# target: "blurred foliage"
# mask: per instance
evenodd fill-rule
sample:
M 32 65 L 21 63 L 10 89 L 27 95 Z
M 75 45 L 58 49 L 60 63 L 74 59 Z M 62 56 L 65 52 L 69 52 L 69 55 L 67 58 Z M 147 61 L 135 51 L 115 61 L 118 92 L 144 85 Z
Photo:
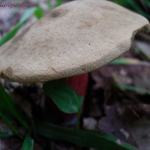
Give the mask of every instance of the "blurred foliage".
M 1 46 L 6 43 L 6 42 L 10 40 L 15 36 L 18 31 L 22 26 L 25 22 L 26 21 L 28 21 L 26 20 L 32 16 L 30 15 L 33 15 L 34 14 L 37 18 L 38 19 L 42 17 L 43 16 L 43 12 L 41 8 L 39 7 L 32 7 L 34 8 L 30 8 L 26 10 L 24 14 L 21 18 L 19 22 L 14 29 L 7 33 L 0 41 L 0 46 Z
M 150 20 L 150 1 L 148 0 L 109 0 L 112 1 L 122 6 L 127 8 L 140 14 L 144 16 L 148 19 Z
M 82 146 L 87 147 L 97 148 L 103 150 L 109 149 L 114 150 L 118 149 L 119 150 L 135 150 L 135 148 L 126 143 L 122 142 L 122 145 L 118 144 L 118 139 L 110 135 L 100 131 L 88 131 L 75 129 L 71 129 L 62 127 L 58 127 L 54 125 L 49 125 L 45 123 L 36 123 L 36 128 L 34 129 L 38 134 L 46 137 L 52 139 L 65 141 L 70 142 L 74 144 Z M 17 106 L 14 104 L 9 96 L 4 90 L 1 85 L 0 94 L 1 92 L 1 99 L 0 97 L 1 102 L 0 109 L 0 114 L 1 116 L 17 135 L 21 138 L 22 138 L 22 136 L 16 128 L 14 131 L 12 124 L 9 124 L 10 120 L 6 117 L 8 116 L 15 117 L 13 118 L 19 120 L 22 124 L 26 123 L 24 118 L 22 117 L 20 120 L 20 112 L 18 112 Z M 55 101 L 63 99 L 60 99 L 64 97 L 72 101 L 75 98 L 79 97 L 74 90 L 70 88 L 71 87 L 65 85 L 60 82 L 56 82 L 55 89 L 51 91 L 53 92 L 52 97 L 53 99 L 53 94 L 59 95 L 58 96 Z M 25 139 L 23 145 L 22 150 L 32 150 L 34 146 L 34 141 L 30 136 L 30 134 L 28 134 Z M 48 88 L 52 89 L 51 88 L 51 86 L 54 86 L 55 82 L 49 82 L 49 83 L 45 85 L 44 89 L 46 89 L 46 92 L 49 94 Z M 0 135 L 2 139 L 3 138 L 9 137 L 9 135 L 5 133 L 1 133 Z M 74 107 L 80 108 L 82 103 L 80 101 L 77 106 Z M 63 101 L 64 104 L 61 107 L 68 103 L 68 100 L 67 102 Z M 62 93 L 57 91 L 62 89 Z M 9 108 L 8 111 L 6 111 L 6 108 Z M 7 116 L 5 115 L 6 113 L 7 112 Z M 52 85 L 49 84 L 52 83 Z M 72 106 L 71 109 L 73 109 Z M 15 124 L 15 122 L 12 123 Z
M 116 3 L 128 9 L 130 9 L 130 10 L 140 14 L 141 15 L 145 17 L 149 20 L 150 20 L 150 0 L 109 0 Z M 149 60 L 149 56 L 140 48 L 136 45 L 135 44 L 135 48 L 139 53 L 139 54 L 143 56 L 147 61 L 141 61 L 136 59 L 130 58 L 119 58 L 115 60 L 110 63 L 112 65 L 139 65 L 150 66 Z M 136 92 L 140 92 L 140 91 L 145 93 L 148 94 L 149 94 L 149 90 L 148 92 L 147 90 L 132 86 L 128 85 L 115 84 L 115 87 L 120 88 L 118 89 L 124 90 Z M 141 37 L 143 38 L 145 37 Z M 143 40 L 145 39 L 141 39 Z
M 90 147 L 102 150 L 135 150 L 137 149 L 133 147 L 126 143 L 120 141 L 121 143 L 122 144 L 118 144 L 118 139 L 108 134 L 101 131 L 91 131 L 72 129 L 56 126 L 45 123 L 37 123 L 37 132 L 41 135 L 48 138 L 52 139 L 65 141 L 70 142 L 74 144 L 79 145 L 86 147 Z
M 137 59 L 129 58 L 119 58 L 115 60 L 110 63 L 110 65 L 138 65 L 149 66 L 150 68 L 150 63 L 146 61 L 141 61 Z
M 2 117 L 7 123 L 16 134 L 20 136 L 19 131 L 18 133 L 17 129 L 14 128 L 13 124 L 16 120 L 22 124 L 25 128 L 29 130 L 30 128 L 27 121 L 26 120 L 23 116 L 20 109 L 16 106 L 12 99 L 5 91 L 1 84 L 0 85 L 0 117 Z
M 23 145 L 22 150 L 33 150 L 34 144 L 34 140 L 30 137 L 30 133 L 28 134 L 27 135 L 25 138 Z
M 15 135 L 16 134 L 10 134 L 6 132 L 0 132 L 0 139 L 11 137 Z
M 133 86 L 129 85 L 117 84 L 115 84 L 115 87 L 121 90 L 127 91 L 131 91 L 136 93 L 145 94 L 149 94 L 150 96 L 150 91 L 149 91 L 145 89 Z

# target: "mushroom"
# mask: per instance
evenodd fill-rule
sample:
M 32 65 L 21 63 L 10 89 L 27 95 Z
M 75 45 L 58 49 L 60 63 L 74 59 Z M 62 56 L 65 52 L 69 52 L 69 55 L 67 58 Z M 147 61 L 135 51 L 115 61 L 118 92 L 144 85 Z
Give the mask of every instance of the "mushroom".
M 140 15 L 130 11 L 114 3 L 103 0 L 79 0 L 70 2 L 54 9 L 48 14 L 26 29 L 20 34 L 8 42 L 0 48 L 0 77 L 1 77 L 9 81 L 25 83 L 45 82 L 47 81 L 61 79 L 70 77 L 70 81 L 72 76 L 83 75 L 75 78 L 81 77 L 80 82 L 84 79 L 84 73 L 86 77 L 85 88 L 87 84 L 87 73 L 97 69 L 107 64 L 122 54 L 129 50 L 133 40 L 137 32 L 141 31 L 150 32 L 150 25 L 147 19 Z M 85 92 L 80 94 L 85 94 Z

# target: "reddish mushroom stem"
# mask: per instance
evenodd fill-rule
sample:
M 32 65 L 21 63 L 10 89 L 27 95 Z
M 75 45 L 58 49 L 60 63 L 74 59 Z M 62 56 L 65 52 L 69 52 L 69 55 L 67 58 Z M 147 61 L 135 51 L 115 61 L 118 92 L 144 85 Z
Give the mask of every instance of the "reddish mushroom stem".
M 45 107 L 46 107 L 45 109 L 49 112 L 48 114 L 52 117 L 54 117 L 54 120 L 62 121 L 63 123 L 68 124 L 74 124 L 76 121 L 77 117 L 77 113 L 69 114 L 65 113 L 60 110 L 59 109 L 56 105 L 49 97 L 45 95 Z M 88 82 L 88 74 L 84 74 L 76 76 L 75 76 L 63 79 L 61 80 L 70 86 L 72 88 L 81 96 L 83 96 L 83 98 L 85 98 Z M 84 101 L 83 104 L 82 109 L 84 105 Z

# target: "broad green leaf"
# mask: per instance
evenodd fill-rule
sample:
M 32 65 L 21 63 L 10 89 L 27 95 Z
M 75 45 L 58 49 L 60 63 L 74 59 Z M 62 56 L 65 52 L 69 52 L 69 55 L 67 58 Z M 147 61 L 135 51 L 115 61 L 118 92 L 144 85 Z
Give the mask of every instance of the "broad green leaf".
M 119 58 L 115 60 L 110 63 L 110 65 L 137 65 L 150 66 L 150 63 L 145 61 L 141 61 L 136 59 L 130 58 Z
M 41 123 L 40 122 L 37 126 L 37 132 L 41 135 L 48 138 L 58 140 L 60 140 L 72 143 L 77 145 L 94 148 L 102 150 L 135 150 L 137 149 L 133 147 L 128 144 L 123 142 L 116 138 L 110 135 L 100 131 L 91 131 L 72 129 L 66 128 L 52 125 Z M 119 144 L 120 143 L 122 144 Z
M 33 150 L 34 144 L 34 140 L 30 137 L 30 133 L 29 135 L 28 133 L 24 141 L 23 145 L 22 150 Z
M 120 84 L 115 84 L 115 88 L 116 87 L 122 90 L 126 90 L 131 91 L 142 94 L 149 94 L 150 96 L 150 91 L 147 90 L 142 88 L 132 86 L 128 85 Z
M 57 2 L 55 6 L 56 7 L 60 6 L 64 1 L 65 0 L 57 0 Z
M 14 118 L 18 120 L 22 125 L 28 129 L 30 129 L 30 128 L 26 120 L 21 114 L 21 112 L 19 108 L 17 108 L 12 99 L 5 91 L 1 84 L 0 85 L 0 115 L 5 121 L 10 119 L 7 118 Z
M 52 81 L 45 83 L 43 87 L 44 90 L 47 95 L 51 98 L 61 111 L 65 112 L 66 113 L 77 113 L 80 108 L 81 108 L 83 100 L 83 98 L 78 95 L 73 89 L 66 84 L 60 81 Z
M 9 134 L 5 132 L 0 132 L 0 139 L 6 138 L 14 136 L 13 134 Z
M 1 46 L 5 43 L 11 39 L 15 36 L 17 32 L 28 18 L 35 13 L 36 17 L 39 18 L 42 16 L 42 13 L 39 7 L 32 7 L 34 8 L 30 8 L 26 10 L 24 14 L 21 18 L 19 22 L 14 29 L 7 33 L 0 41 L 0 46 Z

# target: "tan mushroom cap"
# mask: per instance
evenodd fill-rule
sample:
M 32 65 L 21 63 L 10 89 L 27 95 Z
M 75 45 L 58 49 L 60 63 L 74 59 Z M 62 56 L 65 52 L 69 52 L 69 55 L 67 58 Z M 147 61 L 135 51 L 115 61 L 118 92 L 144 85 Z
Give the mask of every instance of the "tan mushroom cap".
M 78 0 L 63 5 L 53 10 L 13 39 L 8 42 L 0 48 L 0 77 L 10 81 L 22 82 L 25 83 L 40 82 L 63 78 L 86 73 L 92 71 L 101 67 L 113 60 L 125 52 L 129 50 L 133 39 L 136 33 L 141 30 L 149 32 L 150 26 L 147 19 L 120 6 L 111 2 L 103 0 Z

